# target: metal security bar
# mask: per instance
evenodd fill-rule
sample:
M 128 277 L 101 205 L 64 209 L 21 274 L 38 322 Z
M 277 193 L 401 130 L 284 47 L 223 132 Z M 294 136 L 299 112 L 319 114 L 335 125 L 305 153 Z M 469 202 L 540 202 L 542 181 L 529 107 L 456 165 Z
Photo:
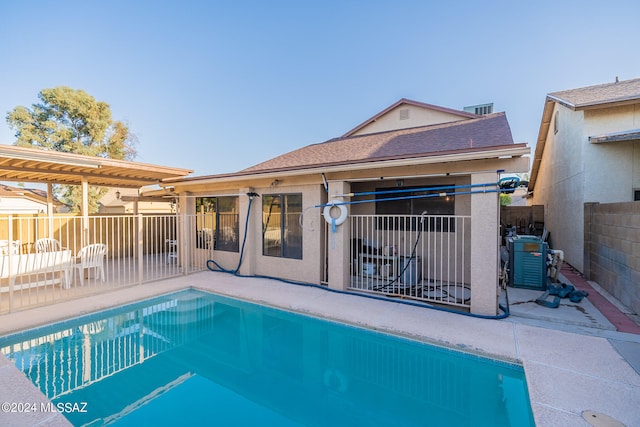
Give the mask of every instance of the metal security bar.
M 471 216 L 409 215 L 352 215 L 350 219 L 351 233 L 351 278 L 350 289 L 389 295 L 400 295 L 420 300 L 455 306 L 470 307 L 471 296 L 469 283 L 470 271 L 470 246 Z
M 192 242 L 179 243 L 179 227 L 195 231 L 195 217 L 187 218 L 182 225 L 175 214 L 161 215 L 130 215 L 90 216 L 87 220 L 79 216 L 8 215 L 0 217 L 0 314 L 36 305 L 74 298 L 80 296 L 166 278 L 203 268 L 204 263 L 195 259 L 195 236 Z

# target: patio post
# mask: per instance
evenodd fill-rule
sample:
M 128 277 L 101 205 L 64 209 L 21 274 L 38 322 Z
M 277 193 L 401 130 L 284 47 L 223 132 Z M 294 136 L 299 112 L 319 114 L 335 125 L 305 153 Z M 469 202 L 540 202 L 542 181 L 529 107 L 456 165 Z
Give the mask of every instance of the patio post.
M 471 270 L 470 274 L 471 298 L 471 313 L 485 315 L 496 315 L 498 308 L 498 282 L 499 260 L 499 193 L 495 191 L 496 187 L 486 187 L 487 190 L 494 190 L 491 192 L 471 195 Z M 479 173 L 471 175 L 471 184 L 498 183 L 498 173 Z
M 195 200 L 189 197 L 193 194 L 189 192 L 184 192 L 179 195 L 179 203 L 177 231 L 178 264 L 182 269 L 183 274 L 187 276 L 192 260 L 192 256 L 193 238 L 190 231 L 195 228 L 190 224 L 194 221 L 190 221 L 191 218 L 195 219 Z
M 83 228 L 81 248 L 89 244 L 89 215 L 88 208 L 89 204 L 88 199 L 88 181 L 87 176 L 82 176 L 82 204 L 81 208 L 82 216 L 82 230 Z
M 144 249 L 144 219 L 142 214 L 136 212 L 135 215 L 137 225 L 135 229 L 136 247 L 137 260 L 138 268 L 138 284 L 141 284 L 143 282 L 144 272 L 144 263 L 143 259 Z
M 339 290 L 346 290 L 350 283 L 350 249 L 349 245 L 350 233 L 350 221 L 347 215 L 347 220 L 343 223 L 334 227 L 329 226 L 328 246 L 327 250 L 328 256 L 328 284 L 329 288 Z M 342 197 L 337 197 L 334 195 L 349 193 L 351 187 L 349 182 L 339 181 L 341 182 L 328 182 L 329 203 L 332 200 L 342 201 Z M 331 216 L 337 216 L 339 213 L 333 212 Z M 348 204 L 346 212 L 350 211 Z M 338 210 L 334 206 L 333 211 Z
M 53 216 L 54 212 L 53 205 L 53 185 L 50 181 L 47 184 L 47 208 L 48 226 L 48 230 L 47 237 L 54 238 L 54 223 Z

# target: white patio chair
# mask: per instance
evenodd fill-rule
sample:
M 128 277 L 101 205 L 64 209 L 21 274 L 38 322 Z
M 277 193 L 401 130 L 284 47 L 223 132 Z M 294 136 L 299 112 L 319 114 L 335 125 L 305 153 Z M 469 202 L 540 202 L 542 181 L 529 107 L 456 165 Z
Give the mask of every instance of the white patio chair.
M 84 270 L 94 268 L 100 271 L 101 281 L 105 283 L 104 263 L 104 259 L 107 252 L 107 246 L 99 243 L 97 244 L 93 244 L 83 247 L 78 254 L 78 258 L 80 258 L 80 262 L 74 266 L 79 270 L 81 286 L 84 286 Z
M 178 258 L 177 247 L 177 240 L 171 239 L 166 239 L 165 242 L 166 243 L 168 247 L 168 251 L 166 254 L 166 263 L 168 264 L 173 262 L 177 262 Z
M 54 252 L 62 250 L 61 244 L 58 240 L 51 238 L 41 238 L 35 242 L 36 253 L 50 252 Z
M 0 240 L 0 254 L 4 255 L 8 255 L 9 253 L 14 254 L 18 254 L 20 253 L 20 249 L 21 243 L 19 240 L 15 240 L 10 242 L 9 240 Z

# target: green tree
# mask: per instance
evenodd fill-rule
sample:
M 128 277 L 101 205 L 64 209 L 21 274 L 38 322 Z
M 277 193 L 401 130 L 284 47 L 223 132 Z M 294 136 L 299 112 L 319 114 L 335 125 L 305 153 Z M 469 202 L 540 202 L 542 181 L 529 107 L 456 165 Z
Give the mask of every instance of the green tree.
M 110 107 L 107 103 L 98 101 L 83 90 L 77 90 L 64 86 L 49 89 L 44 89 L 38 95 L 40 101 L 29 108 L 20 105 L 7 113 L 6 121 L 15 132 L 17 146 L 37 147 L 48 150 L 109 158 L 130 160 L 135 158 L 135 137 L 130 133 L 125 123 L 112 120 Z M 72 207 L 72 211 L 79 211 L 81 202 L 81 190 L 77 187 L 60 185 L 53 187 L 57 197 Z M 107 189 L 98 187 L 90 187 L 89 196 L 89 212 L 97 211 L 99 200 Z
M 512 198 L 510 194 L 501 193 L 499 196 L 500 204 L 502 206 L 509 206 L 512 202 Z

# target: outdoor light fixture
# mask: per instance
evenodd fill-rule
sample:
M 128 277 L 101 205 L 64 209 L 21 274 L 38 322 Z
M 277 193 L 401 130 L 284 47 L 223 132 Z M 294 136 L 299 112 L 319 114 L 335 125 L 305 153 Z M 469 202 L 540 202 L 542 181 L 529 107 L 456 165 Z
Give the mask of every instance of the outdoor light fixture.
M 115 197 L 116 195 L 116 199 L 120 200 L 121 198 L 121 194 L 119 190 L 116 190 Z

